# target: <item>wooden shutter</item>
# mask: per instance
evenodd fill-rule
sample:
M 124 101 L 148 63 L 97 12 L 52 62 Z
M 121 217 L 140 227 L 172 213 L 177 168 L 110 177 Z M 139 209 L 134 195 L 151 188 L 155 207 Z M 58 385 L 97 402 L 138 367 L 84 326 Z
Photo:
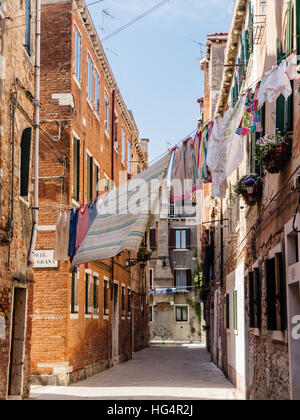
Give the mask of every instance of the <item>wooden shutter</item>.
M 249 272 L 248 277 L 249 296 L 249 326 L 250 328 L 254 328 L 255 327 L 254 316 L 254 286 L 253 281 L 254 283 L 254 277 L 253 272 Z
M 187 271 L 187 286 L 190 287 L 192 286 L 192 271 L 193 270 L 189 269 Z
M 150 229 L 150 248 L 156 247 L 156 229 Z
M 260 272 L 259 268 L 255 268 L 254 271 L 253 283 L 254 285 L 254 327 L 261 329 L 262 319 L 262 306 L 261 304 L 262 296 L 261 279 Z
M 227 329 L 230 329 L 230 296 L 228 293 L 226 296 L 226 325 Z
M 267 298 L 267 320 L 268 330 L 272 331 L 276 330 L 276 302 L 275 279 L 275 258 L 266 261 L 266 276 Z
M 20 195 L 23 197 L 27 197 L 28 195 L 29 178 L 30 166 L 31 144 L 31 128 L 28 128 L 23 131 L 21 141 L 21 156 L 20 179 Z
M 278 295 L 280 311 L 279 309 L 280 323 L 280 327 L 279 329 L 284 332 L 287 328 L 287 313 L 286 290 L 286 283 L 285 268 L 283 255 L 282 253 L 278 253 L 275 257 L 277 270 L 278 282 L 278 289 L 279 297 Z
M 191 229 L 187 229 L 186 232 L 186 247 L 187 249 L 191 249 Z
M 169 245 L 170 249 L 175 249 L 176 247 L 176 230 L 174 229 L 170 229 Z
M 237 323 L 238 319 L 237 314 L 237 303 L 238 293 L 236 289 L 233 294 L 233 312 L 234 326 L 234 330 L 236 331 L 238 327 Z

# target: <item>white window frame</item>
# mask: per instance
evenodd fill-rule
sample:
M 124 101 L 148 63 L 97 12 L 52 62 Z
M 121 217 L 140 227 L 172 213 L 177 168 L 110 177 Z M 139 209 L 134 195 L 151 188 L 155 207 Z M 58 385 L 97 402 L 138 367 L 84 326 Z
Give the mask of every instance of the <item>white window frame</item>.
M 186 289 L 179 289 L 183 291 L 188 291 L 187 278 L 187 271 L 190 269 L 186 268 L 175 268 L 174 271 L 179 272 L 181 271 L 182 273 L 183 271 L 186 272 Z M 177 288 L 177 280 L 175 283 L 175 287 Z M 176 276 L 175 277 L 176 279 Z
M 92 288 L 91 290 L 93 273 L 91 269 L 85 269 L 84 284 L 85 295 L 84 312 L 85 318 L 92 318 L 92 307 L 91 296 Z M 88 308 L 86 307 L 86 275 L 90 276 L 89 277 L 89 293 L 88 298 L 89 296 L 88 303 Z M 88 312 L 89 313 L 86 313 L 86 309 L 88 309 Z
M 122 136 L 122 144 L 121 159 L 123 167 L 125 167 L 126 151 L 126 135 L 124 127 L 121 128 Z
M 190 315 L 190 309 L 188 304 L 175 304 L 174 307 L 174 322 L 177 324 L 187 324 L 189 323 Z M 187 321 L 177 321 L 177 307 L 185 307 L 183 306 L 187 307 Z
M 79 88 L 80 90 L 81 88 L 82 72 L 82 68 L 81 64 L 82 58 L 81 53 L 82 55 L 82 35 L 76 24 L 74 24 L 74 50 L 73 77 Z M 80 41 L 79 58 L 78 55 L 78 46 L 76 42 L 76 36 L 79 36 Z M 78 69 L 79 70 L 79 74 L 77 74 Z
M 105 112 L 105 119 L 104 123 L 105 127 L 105 133 L 108 138 L 110 137 L 109 134 L 109 130 L 110 124 L 109 120 L 110 116 L 110 108 L 109 110 L 110 104 L 110 97 L 106 89 L 105 88 L 104 94 Z
M 94 75 L 95 92 L 94 97 L 94 109 L 97 115 L 101 114 L 100 113 L 100 95 L 101 85 L 100 74 L 97 69 L 98 68 L 95 68 Z M 97 81 L 98 78 L 98 83 Z
M 104 320 L 108 320 L 109 318 L 109 278 L 105 276 L 103 278 L 103 318 Z M 104 292 L 105 286 L 107 289 L 107 301 L 108 307 L 106 310 L 104 303 Z M 105 312 L 106 311 L 108 312 Z
M 88 63 L 87 70 L 87 99 L 90 106 L 93 110 L 94 92 L 94 62 L 88 50 L 87 55 L 87 65 Z

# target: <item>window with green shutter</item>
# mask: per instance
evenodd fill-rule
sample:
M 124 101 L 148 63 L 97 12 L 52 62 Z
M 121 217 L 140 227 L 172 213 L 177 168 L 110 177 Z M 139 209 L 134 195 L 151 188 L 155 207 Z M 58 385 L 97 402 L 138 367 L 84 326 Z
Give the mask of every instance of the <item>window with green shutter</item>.
M 233 294 L 233 316 L 234 326 L 234 330 L 237 331 L 238 327 L 238 310 L 237 306 L 238 302 L 238 293 L 236 289 Z
M 254 296 L 254 277 L 253 272 L 249 272 L 248 276 L 248 280 L 249 300 L 249 327 L 251 328 L 255 328 L 255 319 Z

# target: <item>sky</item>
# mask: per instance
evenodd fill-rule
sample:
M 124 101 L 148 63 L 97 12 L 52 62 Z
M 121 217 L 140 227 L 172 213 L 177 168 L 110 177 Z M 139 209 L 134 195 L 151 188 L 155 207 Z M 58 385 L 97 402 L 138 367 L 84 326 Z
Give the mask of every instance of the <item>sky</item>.
M 200 110 L 197 99 L 203 96 L 203 74 L 200 68 L 200 59 L 205 56 L 205 48 L 195 42 L 205 43 L 207 34 L 229 31 L 234 4 L 234 0 L 171 0 L 158 9 L 123 31 L 104 42 L 103 47 L 126 105 L 132 111 L 140 133 L 140 138 L 149 138 L 149 162 L 153 161 L 196 129 Z M 104 0 L 103 2 L 89 6 L 89 10 L 101 40 L 160 2 L 160 0 Z M 113 16 L 104 15 L 103 10 Z M 94 0 L 86 0 L 87 5 Z

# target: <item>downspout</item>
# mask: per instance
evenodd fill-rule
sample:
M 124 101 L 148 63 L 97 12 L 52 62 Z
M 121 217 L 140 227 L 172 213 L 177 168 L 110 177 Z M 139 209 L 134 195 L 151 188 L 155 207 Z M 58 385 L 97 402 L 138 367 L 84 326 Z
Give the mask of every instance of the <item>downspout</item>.
M 33 230 L 30 250 L 29 259 L 29 263 L 31 263 L 33 259 L 33 254 L 35 247 L 38 229 L 39 213 L 39 149 L 40 127 L 40 109 L 41 105 L 40 100 L 40 58 L 41 36 L 41 0 L 36 0 L 36 50 L 35 67 L 36 71 L 35 84 L 35 98 L 34 102 L 35 116 L 35 166 L 34 189 L 34 203 Z

